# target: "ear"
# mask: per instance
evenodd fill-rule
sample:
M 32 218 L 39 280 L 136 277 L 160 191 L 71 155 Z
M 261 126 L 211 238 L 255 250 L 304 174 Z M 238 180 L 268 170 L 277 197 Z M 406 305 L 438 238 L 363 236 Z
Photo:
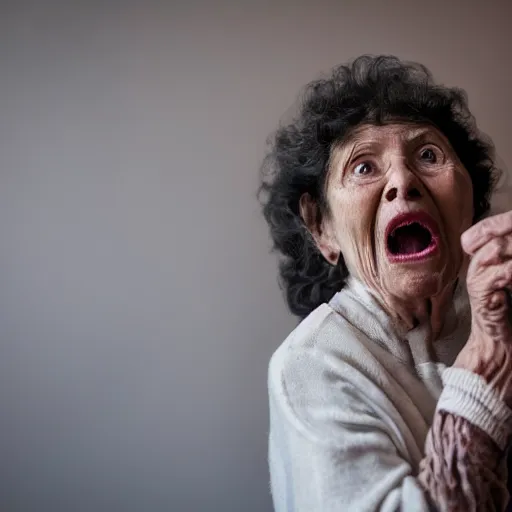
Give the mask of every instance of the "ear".
M 321 218 L 318 206 L 309 193 L 304 193 L 301 197 L 299 203 L 299 209 L 301 217 L 314 240 L 317 247 L 326 260 L 332 265 L 336 265 L 338 261 L 340 253 L 340 249 L 335 238 L 330 225 L 324 218 Z

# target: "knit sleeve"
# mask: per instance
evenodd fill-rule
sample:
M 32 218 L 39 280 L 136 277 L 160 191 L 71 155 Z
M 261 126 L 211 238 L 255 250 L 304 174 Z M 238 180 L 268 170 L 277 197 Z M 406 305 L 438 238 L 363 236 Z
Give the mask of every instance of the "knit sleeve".
M 509 499 L 506 483 L 506 463 L 504 453 L 489 435 L 462 417 L 440 410 L 436 414 L 426 442 L 425 456 L 420 465 L 419 481 L 437 510 L 458 512 L 483 511 L 504 511 Z

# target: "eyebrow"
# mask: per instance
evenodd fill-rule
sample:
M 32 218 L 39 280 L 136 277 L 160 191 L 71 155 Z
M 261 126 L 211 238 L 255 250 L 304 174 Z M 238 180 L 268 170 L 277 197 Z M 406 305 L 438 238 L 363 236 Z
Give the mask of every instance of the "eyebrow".
M 341 141 L 337 144 L 333 145 L 332 149 L 333 153 L 335 150 L 340 151 L 346 149 L 350 146 L 352 146 L 350 153 L 351 156 L 356 148 L 365 147 L 371 147 L 380 146 L 381 142 L 375 139 L 369 139 L 362 141 L 360 139 L 360 133 L 356 132 L 351 134 L 346 140 Z M 424 126 L 412 131 L 404 141 L 408 144 L 416 142 L 431 136 L 441 142 L 446 143 L 444 139 L 433 126 Z
M 407 143 L 416 142 L 431 136 L 435 138 L 439 141 L 445 143 L 444 138 L 440 135 L 438 131 L 430 127 L 428 127 L 420 131 L 419 131 L 407 139 Z

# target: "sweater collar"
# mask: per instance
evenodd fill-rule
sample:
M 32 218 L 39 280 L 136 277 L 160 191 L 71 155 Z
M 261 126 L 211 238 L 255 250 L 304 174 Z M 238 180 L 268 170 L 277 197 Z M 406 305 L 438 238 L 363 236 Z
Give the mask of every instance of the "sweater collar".
M 408 361 L 412 357 L 415 364 L 429 361 L 423 361 L 431 346 L 438 361 L 450 366 L 464 345 L 469 335 L 471 316 L 464 276 L 459 278 L 450 307 L 447 313 L 442 331 L 438 339 L 433 344 L 430 339 L 430 329 L 424 325 L 420 325 L 411 330 L 405 328 L 387 314 L 368 287 L 350 275 L 343 289 L 332 298 L 329 304 L 333 310 L 340 314 L 350 323 L 354 325 L 373 341 L 383 346 L 401 360 Z M 416 351 L 419 357 L 414 357 Z

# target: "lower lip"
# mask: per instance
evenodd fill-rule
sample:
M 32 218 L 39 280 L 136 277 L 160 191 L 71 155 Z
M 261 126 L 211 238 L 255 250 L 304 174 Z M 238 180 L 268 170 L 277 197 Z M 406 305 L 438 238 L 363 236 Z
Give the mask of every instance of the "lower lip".
M 397 263 L 416 262 L 425 260 L 437 252 L 438 246 L 438 240 L 435 238 L 433 238 L 432 242 L 427 248 L 422 251 L 417 253 L 405 254 L 392 254 L 388 252 L 388 258 L 391 263 Z

